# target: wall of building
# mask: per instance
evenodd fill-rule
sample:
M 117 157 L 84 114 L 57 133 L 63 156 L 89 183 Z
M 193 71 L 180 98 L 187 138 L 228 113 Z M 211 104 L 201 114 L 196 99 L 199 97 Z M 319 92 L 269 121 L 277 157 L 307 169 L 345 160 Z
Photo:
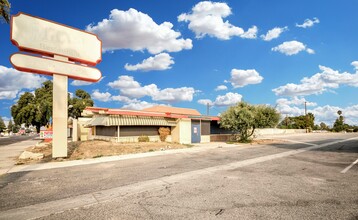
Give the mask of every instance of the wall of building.
M 201 143 L 209 143 L 210 141 L 210 135 L 201 135 Z
M 77 134 L 79 138 L 80 141 L 86 141 L 91 139 L 91 134 L 92 130 L 93 129 L 84 127 L 84 126 L 87 122 L 91 120 L 91 118 L 78 118 L 77 130 Z
M 177 128 L 178 126 L 179 128 L 179 143 L 184 144 L 190 144 L 191 142 L 191 119 L 183 118 L 179 121 Z

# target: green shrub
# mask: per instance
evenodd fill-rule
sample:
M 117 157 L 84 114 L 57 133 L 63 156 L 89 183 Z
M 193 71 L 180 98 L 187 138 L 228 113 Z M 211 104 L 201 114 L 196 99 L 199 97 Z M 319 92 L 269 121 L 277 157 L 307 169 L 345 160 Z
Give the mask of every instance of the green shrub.
M 150 140 L 148 136 L 145 136 L 143 135 L 138 137 L 138 142 L 149 142 Z

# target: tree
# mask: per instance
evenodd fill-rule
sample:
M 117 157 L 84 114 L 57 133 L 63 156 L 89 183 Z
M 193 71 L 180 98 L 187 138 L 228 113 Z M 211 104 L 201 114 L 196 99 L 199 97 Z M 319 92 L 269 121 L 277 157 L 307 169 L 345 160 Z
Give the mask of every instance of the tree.
M 0 0 L 0 15 L 5 22 L 8 23 L 10 22 L 10 8 L 11 6 L 9 2 L 7 1 L 9 0 Z
M 0 117 L 0 132 L 4 131 L 6 128 L 5 124 L 1 116 Z
M 92 99 L 91 98 L 90 93 L 89 95 L 86 91 L 79 89 L 75 92 L 76 97 L 74 97 L 71 99 L 69 99 L 69 103 L 68 116 L 73 118 L 77 118 L 81 116 L 81 112 L 87 107 L 92 107 L 94 103 Z
M 245 102 L 240 102 L 235 106 L 231 107 L 221 115 L 220 124 L 221 127 L 232 131 L 239 134 L 239 141 L 243 142 L 247 142 L 254 132 L 256 128 L 265 128 L 272 127 L 276 126 L 280 118 L 280 114 L 273 108 L 269 106 L 263 105 L 251 105 Z
M 39 133 L 41 125 L 42 126 L 48 125 L 52 116 L 53 96 L 53 82 L 49 80 L 44 82 L 42 87 L 35 90 L 34 95 L 30 92 L 26 92 L 22 95 L 17 103 L 11 107 L 11 113 L 14 120 L 15 124 L 20 125 L 25 123 L 26 126 L 32 125 L 36 127 L 36 131 Z M 78 90 L 75 92 L 77 97 L 71 99 L 69 98 L 68 104 L 73 106 L 69 110 L 69 116 L 76 118 L 80 116 L 83 109 L 87 106 L 93 106 L 93 102 L 89 94 L 83 90 Z
M 14 125 L 11 119 L 10 120 L 8 124 L 7 129 L 11 132 L 13 132 Z
M 314 114 L 310 113 L 309 112 L 306 116 L 304 115 L 297 116 L 293 117 L 287 117 L 280 122 L 278 126 L 278 128 L 285 129 L 305 129 L 306 127 L 310 129 L 314 128 L 314 121 L 315 119 Z
M 342 115 L 342 111 L 340 109 L 338 112 L 337 110 L 338 117 L 334 123 L 333 128 L 333 130 L 337 132 L 341 132 L 341 131 L 345 130 L 344 118 Z

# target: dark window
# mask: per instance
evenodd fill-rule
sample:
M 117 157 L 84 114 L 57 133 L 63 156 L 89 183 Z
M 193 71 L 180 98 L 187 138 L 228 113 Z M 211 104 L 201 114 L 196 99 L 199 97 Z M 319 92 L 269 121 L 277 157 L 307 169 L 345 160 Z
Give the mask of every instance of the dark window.
M 210 135 L 210 121 L 201 121 L 201 135 Z
M 104 126 L 96 126 L 96 135 L 101 136 L 111 136 L 116 137 L 117 135 L 117 126 L 108 126 L 110 127 Z
M 120 129 L 120 135 L 121 137 L 132 136 L 139 136 L 143 135 L 148 136 L 152 136 L 159 135 L 158 129 L 159 131 L 160 126 L 121 126 Z
M 233 132 L 229 130 L 227 130 L 223 128 L 221 128 L 218 122 L 219 121 L 211 121 L 210 128 L 210 134 L 232 134 Z

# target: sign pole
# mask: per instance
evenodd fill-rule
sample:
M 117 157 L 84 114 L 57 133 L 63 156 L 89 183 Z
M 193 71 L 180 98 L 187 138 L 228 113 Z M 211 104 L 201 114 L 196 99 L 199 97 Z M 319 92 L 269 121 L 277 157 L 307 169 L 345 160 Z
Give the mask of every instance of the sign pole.
M 52 154 L 52 158 L 63 157 L 67 157 L 67 132 L 68 100 L 68 77 L 62 75 L 54 74 L 53 77 L 53 131 Z M 54 59 L 62 61 L 68 61 L 68 58 L 56 55 L 55 54 Z

